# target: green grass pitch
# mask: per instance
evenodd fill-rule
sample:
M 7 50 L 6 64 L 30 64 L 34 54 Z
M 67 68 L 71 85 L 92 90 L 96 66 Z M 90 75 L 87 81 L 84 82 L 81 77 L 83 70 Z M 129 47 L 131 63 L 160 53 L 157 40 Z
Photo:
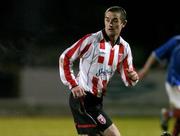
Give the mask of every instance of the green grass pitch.
M 73 121 L 72 117 L 0 117 L 0 135 L 3 136 L 76 136 L 76 130 L 75 130 Z M 122 136 L 160 136 L 161 132 L 160 125 L 160 121 L 158 117 L 114 117 L 112 118 L 114 122 L 118 127 L 121 132 Z M 173 121 L 174 120 L 170 121 L 170 126 L 173 126 L 171 125 Z

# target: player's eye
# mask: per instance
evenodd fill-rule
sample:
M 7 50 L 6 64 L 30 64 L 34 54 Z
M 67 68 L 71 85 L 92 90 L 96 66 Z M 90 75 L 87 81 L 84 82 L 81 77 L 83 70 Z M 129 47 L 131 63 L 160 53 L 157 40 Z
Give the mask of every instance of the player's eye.
M 117 19 L 113 19 L 114 24 L 115 23 L 118 23 L 120 21 Z
M 106 22 L 110 22 L 110 19 L 106 18 L 105 19 Z

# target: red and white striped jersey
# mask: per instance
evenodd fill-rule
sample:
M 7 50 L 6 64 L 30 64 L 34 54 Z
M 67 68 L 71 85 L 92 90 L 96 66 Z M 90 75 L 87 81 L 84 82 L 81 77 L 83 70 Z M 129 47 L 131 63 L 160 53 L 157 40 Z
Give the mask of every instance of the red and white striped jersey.
M 108 83 L 115 72 L 116 70 L 119 72 L 124 83 L 127 86 L 136 85 L 137 81 L 135 82 L 129 79 L 127 75 L 127 69 L 134 69 L 133 67 L 133 63 L 131 50 L 129 45 L 120 35 L 114 46 L 112 46 L 112 45 L 106 34 L 104 30 L 102 30 L 95 33 L 86 35 L 75 43 L 70 47 L 68 48 L 61 54 L 59 63 L 60 77 L 62 81 L 65 85 L 69 86 L 69 90 L 70 89 L 78 85 L 84 88 L 85 90 L 90 92 L 98 97 L 102 96 L 105 92 Z M 79 67 L 79 71 L 77 77 L 74 73 L 72 67 L 73 63 L 76 59 L 80 59 Z

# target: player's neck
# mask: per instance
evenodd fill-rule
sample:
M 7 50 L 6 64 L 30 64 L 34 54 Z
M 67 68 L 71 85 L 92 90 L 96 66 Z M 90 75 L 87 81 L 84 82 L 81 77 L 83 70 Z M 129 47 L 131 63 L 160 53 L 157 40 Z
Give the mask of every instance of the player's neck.
M 112 45 L 115 45 L 118 38 L 118 36 L 112 36 L 114 37 L 109 37 L 110 41 Z

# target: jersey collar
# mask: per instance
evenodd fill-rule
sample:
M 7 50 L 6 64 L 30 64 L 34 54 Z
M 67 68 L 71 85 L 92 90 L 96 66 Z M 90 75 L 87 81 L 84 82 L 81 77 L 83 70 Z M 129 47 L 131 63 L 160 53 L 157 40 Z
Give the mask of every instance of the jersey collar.
M 109 37 L 108 36 L 105 31 L 105 29 L 103 29 L 102 32 L 103 36 L 106 41 L 110 41 Z M 120 36 L 119 36 L 115 43 L 116 46 L 116 44 L 119 45 L 120 43 Z

